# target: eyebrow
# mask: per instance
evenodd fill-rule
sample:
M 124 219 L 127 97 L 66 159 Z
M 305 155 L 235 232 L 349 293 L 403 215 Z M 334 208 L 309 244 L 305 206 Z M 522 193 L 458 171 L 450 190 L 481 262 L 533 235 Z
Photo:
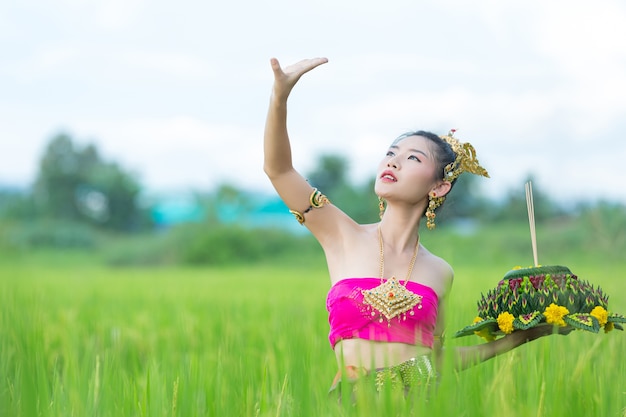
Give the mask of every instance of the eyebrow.
M 428 158 L 429 156 L 424 152 L 420 150 L 411 148 L 409 151 L 415 153 L 419 153 L 423 155 Z M 393 145 L 389 147 L 395 149 L 399 149 L 400 148 L 396 145 Z

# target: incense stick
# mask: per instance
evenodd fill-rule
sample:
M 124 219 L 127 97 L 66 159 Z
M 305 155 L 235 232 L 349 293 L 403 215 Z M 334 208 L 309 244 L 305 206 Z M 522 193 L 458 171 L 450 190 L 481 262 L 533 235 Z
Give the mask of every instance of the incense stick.
M 534 265 L 535 267 L 539 266 L 538 261 L 537 249 L 536 234 L 535 222 L 534 209 L 534 205 L 532 191 L 532 184 L 529 180 L 525 185 L 527 207 L 530 229 L 532 249 L 533 251 Z

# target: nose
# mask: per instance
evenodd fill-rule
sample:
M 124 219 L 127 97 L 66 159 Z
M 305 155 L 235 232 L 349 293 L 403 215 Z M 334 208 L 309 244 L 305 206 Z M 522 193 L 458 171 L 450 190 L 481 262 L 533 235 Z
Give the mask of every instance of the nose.
M 391 157 L 387 162 L 387 166 L 390 168 L 399 168 L 396 157 L 394 156 L 395 157 Z

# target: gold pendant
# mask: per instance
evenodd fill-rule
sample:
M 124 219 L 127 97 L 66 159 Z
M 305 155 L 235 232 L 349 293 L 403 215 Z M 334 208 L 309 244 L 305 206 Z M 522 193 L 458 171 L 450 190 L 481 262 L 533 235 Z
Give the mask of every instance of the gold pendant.
M 373 289 L 361 291 L 364 297 L 364 302 L 376 310 L 386 318 L 389 324 L 391 319 L 407 312 L 417 305 L 420 310 L 422 308 L 421 304 L 422 296 L 412 292 L 399 282 L 397 278 L 393 277 Z

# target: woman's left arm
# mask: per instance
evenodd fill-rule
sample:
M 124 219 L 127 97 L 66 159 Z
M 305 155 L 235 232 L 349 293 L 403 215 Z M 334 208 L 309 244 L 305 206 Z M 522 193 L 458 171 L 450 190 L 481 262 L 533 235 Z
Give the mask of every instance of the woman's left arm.
M 569 328 L 556 328 L 553 326 L 539 326 L 524 330 L 518 330 L 499 339 L 491 342 L 478 345 L 459 347 L 455 348 L 454 365 L 456 370 L 463 370 L 469 367 L 477 364 L 509 351 L 526 343 L 551 334 L 567 334 L 572 330 Z
M 454 347 L 452 354 L 453 365 L 455 370 L 459 371 L 490 359 L 496 356 L 507 352 L 524 344 L 542 337 L 557 333 L 562 334 L 568 334 L 573 329 L 550 326 L 538 326 L 525 330 L 518 330 L 497 340 L 479 345 Z M 440 373 L 444 362 L 444 357 L 447 357 L 443 350 L 445 323 L 445 314 L 446 300 L 451 288 L 454 275 L 450 268 L 450 272 L 441 275 L 448 278 L 445 279 L 444 291 L 439 301 L 437 322 L 434 333 L 435 339 L 433 345 L 433 351 L 435 363 Z

